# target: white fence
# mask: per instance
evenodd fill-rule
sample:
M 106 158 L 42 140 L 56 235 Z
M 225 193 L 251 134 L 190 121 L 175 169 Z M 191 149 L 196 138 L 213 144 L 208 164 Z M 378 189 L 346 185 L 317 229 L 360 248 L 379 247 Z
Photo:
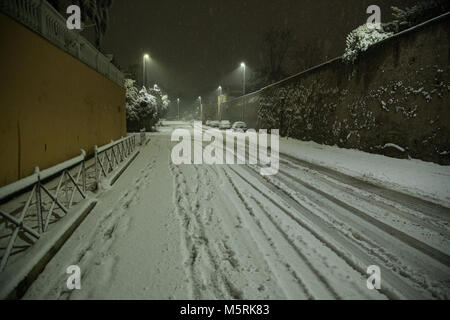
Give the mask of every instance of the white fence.
M 136 155 L 136 135 L 131 135 L 101 147 L 95 146 L 95 155 L 93 159 L 87 160 L 85 151 L 82 150 L 79 156 L 42 171 L 36 168 L 35 173 L 25 178 L 0 188 L 0 224 L 5 223 L 6 228 L 0 231 L 0 238 L 2 242 L 0 246 L 0 251 L 5 250 L 0 261 L 0 275 L 5 268 L 11 256 L 22 247 L 29 247 L 30 243 L 40 239 L 43 234 L 47 232 L 50 225 L 57 222 L 61 217 L 66 215 L 72 207 L 87 198 L 93 196 L 87 191 L 93 191 L 104 176 L 105 178 L 127 160 Z M 88 190 L 88 179 L 94 180 L 94 189 Z M 26 235 L 30 239 L 25 244 L 20 234 Z M 93 161 L 93 165 L 88 165 L 88 161 Z M 7 206 L 8 202 L 12 202 L 13 206 Z M 122 168 L 127 168 L 125 164 Z M 91 169 L 96 169 L 93 173 Z
M 131 155 L 134 151 L 136 147 L 136 135 L 132 135 L 114 142 L 114 141 L 107 145 L 100 147 L 95 146 L 95 178 L 98 184 L 100 181 L 100 177 L 102 176 L 106 178 L 110 172 L 111 172 L 121 163 Z
M 4 270 L 20 232 L 27 234 L 36 240 L 40 238 L 42 234 L 46 232 L 53 214 L 56 209 L 61 210 L 64 214 L 68 213 L 74 202 L 74 197 L 76 192 L 80 195 L 82 199 L 86 199 L 86 170 L 85 163 L 86 153 L 81 149 L 81 155 L 72 159 L 42 171 L 40 171 L 38 167 L 33 175 L 1 188 L 0 189 L 0 202 L 28 189 L 32 188 L 31 192 L 27 196 L 27 200 L 19 215 L 15 216 L 12 214 L 0 209 L 0 216 L 13 225 L 13 232 L 10 234 L 7 246 L 0 263 L 0 272 Z M 60 176 L 56 189 L 52 194 L 50 187 L 45 186 L 45 180 L 55 176 Z M 36 215 L 37 227 L 33 221 L 26 223 L 25 219 L 31 210 Z M 72 176 L 70 170 L 78 167 L 76 175 Z M 43 200 L 44 193 L 50 199 L 49 203 Z M 61 193 L 65 196 L 61 198 Z
M 62 16 L 49 4 L 44 0 L 0 0 L 0 11 L 6 14 L 25 25 L 42 36 L 61 49 L 82 61 L 108 78 L 120 86 L 124 87 L 124 75 L 111 62 L 88 41 L 77 32 L 66 28 L 66 19 Z

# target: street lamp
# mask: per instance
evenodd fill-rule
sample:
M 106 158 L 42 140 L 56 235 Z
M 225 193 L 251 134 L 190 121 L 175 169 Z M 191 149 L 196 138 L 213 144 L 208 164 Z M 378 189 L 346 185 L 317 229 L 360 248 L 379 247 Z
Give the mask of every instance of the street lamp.
M 221 112 L 222 96 L 222 88 L 220 85 L 218 88 L 219 93 L 218 104 L 218 118 L 222 117 L 221 116 Z
M 244 116 L 246 104 L 245 94 L 246 92 L 246 65 L 243 61 L 241 64 L 241 66 L 243 69 L 243 95 L 244 103 L 242 105 L 242 111 L 241 120 L 244 121 Z
M 178 122 L 180 119 L 180 98 L 177 98 L 178 112 Z
M 246 65 L 243 61 L 241 64 L 241 66 L 243 69 L 243 95 L 245 95 L 246 91 Z
M 202 98 L 200 95 L 199 98 L 198 97 L 200 104 L 200 119 L 203 123 L 203 109 L 202 102 Z
M 143 86 L 147 87 L 146 86 L 146 60 L 147 62 L 150 58 L 148 54 L 144 54 L 143 59 Z

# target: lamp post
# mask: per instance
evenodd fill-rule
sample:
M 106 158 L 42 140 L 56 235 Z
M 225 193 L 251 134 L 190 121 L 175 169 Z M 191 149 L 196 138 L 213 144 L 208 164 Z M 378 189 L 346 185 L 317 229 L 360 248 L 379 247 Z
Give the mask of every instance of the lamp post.
M 219 93 L 218 104 L 218 117 L 220 121 L 222 119 L 220 119 L 221 117 L 221 112 L 222 96 L 222 88 L 220 85 L 218 88 Z
M 241 66 L 243 69 L 243 95 L 245 95 L 246 91 L 246 65 L 243 61 L 241 64 Z
M 143 59 L 143 86 L 147 87 L 146 86 L 146 79 L 147 81 L 146 72 L 146 61 L 150 58 L 148 54 L 144 54 Z
M 180 98 L 177 98 L 178 112 L 178 122 L 180 119 Z
M 242 111 L 241 120 L 244 121 L 245 106 L 246 102 L 245 96 L 246 90 L 246 65 L 243 61 L 241 64 L 241 66 L 243 69 L 243 101 L 244 99 L 242 106 Z
M 200 95 L 199 98 L 198 97 L 200 104 L 200 119 L 203 123 L 203 111 L 202 102 L 202 98 Z

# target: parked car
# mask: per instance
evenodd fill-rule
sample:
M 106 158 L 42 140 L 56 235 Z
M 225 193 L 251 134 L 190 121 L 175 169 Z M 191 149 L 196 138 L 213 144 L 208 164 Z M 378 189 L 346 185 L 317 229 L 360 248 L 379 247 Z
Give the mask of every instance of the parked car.
M 224 130 L 231 129 L 232 125 L 231 127 L 231 122 L 228 120 L 222 120 L 219 125 L 219 129 Z
M 214 128 L 218 128 L 220 124 L 220 121 L 211 121 L 210 126 Z
M 233 130 L 236 131 L 246 132 L 248 129 L 246 123 L 241 121 L 237 121 L 239 122 L 235 122 L 232 127 Z

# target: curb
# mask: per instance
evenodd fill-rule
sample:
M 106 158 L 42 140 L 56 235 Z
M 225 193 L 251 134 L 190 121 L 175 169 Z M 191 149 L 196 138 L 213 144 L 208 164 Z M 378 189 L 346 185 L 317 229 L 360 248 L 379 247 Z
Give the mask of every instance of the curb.
M 87 199 L 73 208 L 74 209 L 60 220 L 60 224 L 48 233 L 43 235 L 28 251 L 25 255 L 15 262 L 8 266 L 0 276 L 0 299 L 13 300 L 22 298 L 27 290 L 36 279 L 46 266 L 86 217 L 93 209 L 98 202 L 93 199 Z M 15 267 L 20 266 L 24 266 L 19 269 Z
M 127 161 L 117 173 L 111 178 L 110 177 L 110 181 L 109 185 L 111 186 L 115 185 L 114 184 L 120 177 L 124 172 L 131 164 L 136 158 L 140 153 L 139 149 L 138 151 L 136 151 L 134 155 L 127 160 Z

